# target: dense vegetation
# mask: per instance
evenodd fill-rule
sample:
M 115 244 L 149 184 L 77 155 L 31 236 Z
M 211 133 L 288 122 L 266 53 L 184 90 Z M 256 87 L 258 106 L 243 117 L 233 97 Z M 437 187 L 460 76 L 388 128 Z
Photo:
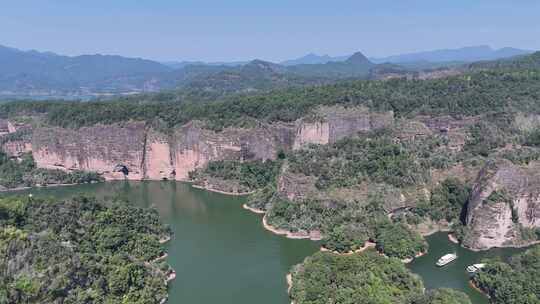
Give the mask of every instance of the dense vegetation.
M 263 188 L 266 186 L 275 182 L 280 170 L 281 161 L 274 161 L 270 160 L 264 161 L 257 160 L 255 161 L 244 162 L 234 161 L 215 161 L 211 162 L 203 169 L 190 172 L 190 179 L 197 181 L 203 181 L 208 178 L 215 178 L 230 181 L 235 181 L 245 188 L 245 192 Z
M 320 231 L 324 236 L 324 246 L 332 251 L 345 252 L 353 251 L 362 248 L 368 240 L 376 242 L 378 250 L 389 256 L 404 259 L 413 257 L 417 254 L 427 250 L 427 244 L 419 234 L 411 231 L 402 223 L 389 220 L 387 213 L 382 207 L 383 203 L 374 199 L 368 203 L 364 202 L 348 203 L 340 201 L 327 201 L 308 199 L 298 202 L 292 202 L 283 198 L 274 198 L 274 202 L 267 214 L 268 223 L 276 227 L 292 231 Z
M 540 272 L 540 246 L 535 246 L 524 253 L 513 256 L 508 263 L 498 260 L 488 261 L 487 266 L 473 277 L 473 282 L 490 296 L 492 304 L 535 304 L 540 303 L 540 279 L 538 275 Z
M 435 290 L 424 294 L 422 281 L 407 270 L 399 260 L 385 258 L 373 252 L 366 252 L 365 254 L 346 256 L 342 256 L 329 253 L 317 253 L 307 259 L 301 264 L 296 266 L 292 272 L 292 286 L 290 293 L 292 300 L 298 304 L 350 304 L 355 303 L 388 304 L 471 304 L 467 296 L 460 292 L 448 290 Z
M 319 105 L 366 106 L 373 110 L 392 110 L 398 117 L 409 116 L 417 114 L 442 115 L 448 114 L 453 116 L 472 115 L 515 110 L 532 113 L 539 113 L 540 72 L 536 70 L 519 70 L 505 71 L 492 70 L 433 80 L 416 80 L 396 79 L 385 81 L 353 81 L 321 86 L 287 89 L 261 94 L 236 95 L 211 103 L 186 102 L 181 104 L 161 103 L 142 103 L 115 101 L 66 104 L 62 102 L 51 103 L 39 102 L 9 103 L 0 105 L 0 118 L 21 113 L 47 113 L 46 121 L 53 125 L 75 128 L 98 123 L 111 123 L 129 120 L 164 121 L 169 127 L 196 119 L 205 121 L 209 127 L 218 130 L 228 126 L 243 125 L 247 118 L 253 118 L 263 121 L 292 121 L 304 116 Z
M 413 150 L 413 145 L 408 145 L 396 142 L 389 132 L 383 130 L 360 136 L 356 138 L 346 138 L 330 145 L 324 146 L 315 146 L 311 149 L 305 149 L 291 155 L 289 161 L 291 172 L 317 177 L 317 187 L 321 189 L 332 187 L 345 187 L 358 184 L 367 180 L 374 182 L 385 183 L 398 187 L 415 185 L 427 181 L 428 175 L 427 169 L 430 165 L 429 157 L 439 143 L 434 141 L 431 148 Z M 418 148 L 415 144 L 414 149 Z
M 449 222 L 456 222 L 463 219 L 463 212 L 471 190 L 469 186 L 454 178 L 450 178 L 445 180 L 431 191 L 430 200 L 422 200 L 411 210 L 413 214 L 415 214 L 421 217 L 428 217 L 436 221 L 445 220 Z
M 92 172 L 76 171 L 70 173 L 59 170 L 37 168 L 33 158 L 31 154 L 24 154 L 20 160 L 11 159 L 4 153 L 0 150 L 0 187 L 9 188 L 52 185 L 57 184 L 77 184 L 103 181 L 102 177 L 96 173 Z
M 164 283 L 170 267 L 162 262 L 152 261 L 163 253 L 159 240 L 169 235 L 169 231 L 160 223 L 158 213 L 154 210 L 131 207 L 117 202 L 113 204 L 98 202 L 90 198 L 80 197 L 65 201 L 44 200 L 31 198 L 9 198 L 0 200 L 0 303 L 159 303 L 167 294 L 167 289 Z

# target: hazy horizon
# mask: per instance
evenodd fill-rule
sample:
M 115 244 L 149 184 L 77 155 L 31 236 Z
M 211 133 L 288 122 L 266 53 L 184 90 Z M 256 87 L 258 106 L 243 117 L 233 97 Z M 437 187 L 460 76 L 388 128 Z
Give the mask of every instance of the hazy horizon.
M 55 0 L 30 0 L 22 2 L 6 2 L 0 12 L 0 27 L 7 29 L 0 38 L 0 44 L 24 50 L 48 51 L 63 55 L 104 54 L 143 58 L 159 61 L 238 61 L 260 59 L 275 62 L 297 58 L 312 53 L 322 55 L 341 56 L 360 51 L 369 57 L 382 57 L 406 53 L 439 49 L 452 49 L 470 46 L 488 45 L 495 49 L 509 47 L 531 50 L 540 50 L 540 41 L 534 38 L 540 36 L 540 25 L 537 21 L 537 15 L 540 10 L 540 2 L 525 0 L 518 4 L 500 0 L 470 2 L 463 0 L 441 3 L 424 0 L 414 0 L 407 3 L 396 3 L 392 1 L 343 1 L 338 5 L 320 1 L 275 1 L 271 3 L 254 3 L 243 0 L 235 0 L 224 3 L 214 3 L 206 0 L 177 2 L 172 0 L 135 2 L 122 0 L 112 2 L 101 0 L 85 3 L 78 3 Z

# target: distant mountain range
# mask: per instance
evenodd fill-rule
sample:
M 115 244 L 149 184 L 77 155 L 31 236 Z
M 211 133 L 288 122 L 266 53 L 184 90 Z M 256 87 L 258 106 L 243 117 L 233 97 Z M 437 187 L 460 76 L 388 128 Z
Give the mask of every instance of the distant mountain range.
M 499 49 L 493 49 L 488 46 L 475 46 L 456 49 L 446 49 L 413 53 L 399 55 L 379 58 L 370 58 L 370 60 L 376 63 L 403 63 L 426 62 L 438 63 L 445 62 L 470 62 L 488 60 L 494 60 L 533 53 L 533 51 L 517 49 L 508 47 Z
M 150 60 L 104 55 L 85 55 L 72 57 L 34 51 L 21 51 L 16 49 L 0 46 L 0 92 L 5 92 L 36 94 L 45 93 L 72 94 L 80 94 L 96 92 L 110 92 L 153 91 L 165 86 L 160 80 L 162 75 L 169 73 L 174 69 Z
M 415 63 L 420 65 L 423 63 L 449 63 L 456 62 L 465 63 L 486 60 L 494 60 L 533 53 L 534 51 L 518 49 L 509 47 L 498 49 L 494 49 L 488 46 L 473 46 L 454 49 L 445 49 L 419 52 L 403 54 L 385 57 L 371 57 L 368 59 L 374 63 L 387 63 L 408 64 Z M 351 55 L 334 57 L 327 55 L 319 55 L 311 53 L 302 57 L 296 59 L 284 61 L 280 64 L 285 65 L 312 64 L 322 64 L 330 62 L 339 62 L 347 60 Z
M 328 55 L 319 55 L 312 53 L 309 54 L 296 59 L 288 60 L 279 63 L 286 66 L 290 66 L 304 64 L 324 64 L 330 62 L 341 62 L 347 60 L 350 56 L 351 55 L 345 56 L 340 56 L 332 57 Z
M 472 47 L 450 50 L 440 50 L 369 59 L 359 52 L 352 55 L 335 57 L 310 54 L 297 59 L 285 61 L 277 64 L 260 60 L 231 62 L 159 62 L 137 58 L 128 58 L 119 56 L 101 55 L 63 56 L 48 52 L 26 51 L 0 46 L 0 97 L 66 97 L 99 96 L 115 94 L 130 94 L 144 92 L 154 92 L 167 89 L 184 88 L 218 92 L 232 92 L 262 90 L 291 86 L 298 86 L 327 83 L 346 78 L 378 78 L 379 74 L 389 73 L 393 75 L 405 74 L 417 70 L 442 67 L 483 60 L 492 60 L 531 53 L 530 51 L 508 48 L 494 50 L 486 46 Z

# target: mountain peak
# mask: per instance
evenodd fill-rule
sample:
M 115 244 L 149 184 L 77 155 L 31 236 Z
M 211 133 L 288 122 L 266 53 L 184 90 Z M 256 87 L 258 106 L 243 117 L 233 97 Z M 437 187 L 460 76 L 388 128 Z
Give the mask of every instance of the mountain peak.
M 346 63 L 358 65 L 367 65 L 367 64 L 371 65 L 372 63 L 365 55 L 360 52 L 357 52 L 352 55 L 346 60 Z
M 277 64 L 270 62 L 258 59 L 256 59 L 251 61 L 242 67 L 242 70 L 246 71 L 248 70 L 253 71 L 268 72 L 279 73 L 283 68 L 283 67 Z

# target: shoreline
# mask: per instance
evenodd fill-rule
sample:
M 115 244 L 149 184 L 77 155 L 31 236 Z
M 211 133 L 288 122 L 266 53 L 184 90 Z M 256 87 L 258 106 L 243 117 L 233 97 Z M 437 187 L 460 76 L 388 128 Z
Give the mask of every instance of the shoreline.
M 459 244 L 459 240 L 457 239 L 453 233 L 448 233 L 448 238 L 451 242 L 455 244 Z
M 416 259 L 426 255 L 428 254 L 428 253 L 427 249 L 426 251 L 417 253 L 414 257 L 413 257 L 402 259 L 401 260 L 404 264 L 408 264 L 412 262 Z
M 266 211 L 259 209 L 251 207 L 250 207 L 246 204 L 244 204 L 243 203 L 242 208 L 252 212 L 256 214 L 265 214 L 266 212 Z
M 307 234 L 298 232 L 293 232 L 283 229 L 279 229 L 272 226 L 268 224 L 266 216 L 266 211 L 261 210 L 256 208 L 249 207 L 247 204 L 243 204 L 242 207 L 244 209 L 252 212 L 256 214 L 264 214 L 262 220 L 262 224 L 265 229 L 271 232 L 276 235 L 283 236 L 290 239 L 308 239 L 312 241 L 320 241 L 323 239 L 319 232 L 311 233 Z
M 509 249 L 507 248 L 521 249 L 531 247 L 540 244 L 540 240 L 532 242 L 525 244 L 520 245 L 502 246 L 497 246 L 486 248 L 479 249 L 475 248 L 465 247 L 467 246 L 461 246 L 464 248 L 471 251 L 476 252 L 481 252 L 490 250 L 495 249 Z
M 335 251 L 329 249 L 323 246 L 320 247 L 320 251 L 325 252 L 330 252 L 334 254 L 345 256 L 361 253 L 371 248 L 375 248 L 376 244 L 376 243 L 368 241 L 366 241 L 363 247 L 353 251 L 350 251 L 342 253 Z
M 287 286 L 288 284 L 287 292 L 290 298 L 290 293 L 293 286 L 292 277 L 292 273 L 288 273 L 286 276 Z M 291 304 L 295 304 L 295 302 L 291 300 Z
M 176 279 L 176 272 L 175 270 L 171 268 L 171 269 L 167 276 L 165 283 L 167 285 L 172 281 Z
M 28 186 L 12 188 L 0 189 L 0 192 L 6 192 L 4 193 L 10 192 L 25 191 L 23 190 L 40 189 L 49 188 L 60 187 L 73 186 L 91 184 L 93 183 L 64 183 L 62 184 L 54 184 L 42 185 Z
M 419 232 L 423 237 L 431 236 L 432 235 L 441 232 L 449 233 L 452 232 L 452 229 L 448 227 L 447 228 L 443 228 L 433 229 L 423 233 Z
M 154 259 L 149 262 L 154 263 L 159 262 L 168 258 L 168 253 L 164 252 L 161 255 Z
M 310 234 L 295 232 L 291 232 L 287 230 L 281 229 L 276 228 L 268 224 L 266 218 L 266 214 L 263 218 L 263 227 L 267 230 L 275 234 L 283 236 L 290 239 L 308 239 L 314 241 L 318 241 L 322 240 L 322 235 L 321 237 L 320 232 L 316 233 L 319 235 L 314 235 Z
M 211 192 L 218 193 L 226 195 L 237 196 L 246 196 L 255 193 L 255 191 L 241 192 L 243 193 L 235 192 L 229 192 L 216 189 L 199 185 L 194 184 L 192 183 L 191 185 L 192 187 L 197 189 L 204 190 Z
M 159 243 L 161 244 L 165 244 L 169 242 L 172 239 L 170 235 L 168 236 L 167 236 L 163 238 L 159 239 Z
M 473 280 L 469 280 L 469 286 L 473 289 L 489 299 L 492 298 L 487 293 L 474 284 Z

